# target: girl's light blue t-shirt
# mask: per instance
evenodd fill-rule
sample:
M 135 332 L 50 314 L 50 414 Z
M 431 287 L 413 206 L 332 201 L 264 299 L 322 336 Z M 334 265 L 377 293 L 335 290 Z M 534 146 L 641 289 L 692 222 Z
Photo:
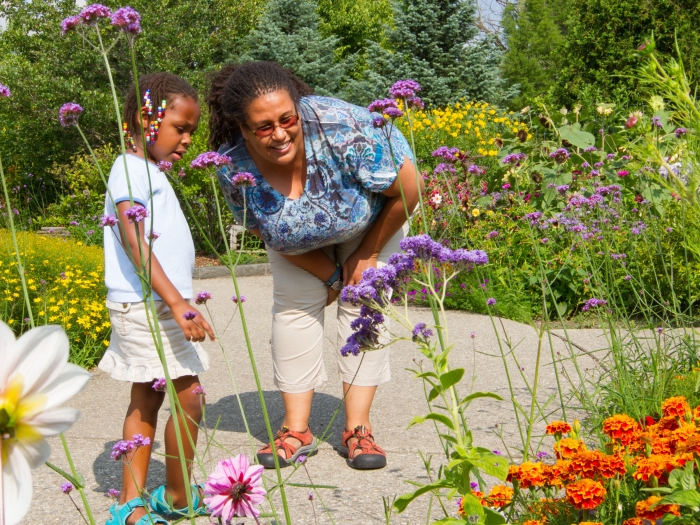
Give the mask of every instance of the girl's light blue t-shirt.
M 245 226 L 249 229 L 259 228 L 266 245 L 283 254 L 295 255 L 328 245 L 345 242 L 360 234 L 377 219 L 387 198 L 381 194 L 396 180 L 396 170 L 403 166 L 405 156 L 414 161 L 410 147 L 398 129 L 392 129 L 391 150 L 384 130 L 373 128 L 372 120 L 377 117 L 364 108 L 334 98 L 315 96 L 301 98 L 297 108 L 301 117 L 307 165 L 307 175 L 303 194 L 297 199 L 289 199 L 278 192 L 264 180 L 247 150 L 242 137 L 234 144 L 226 144 L 219 149 L 219 153 L 231 157 L 233 163 L 218 170 L 217 175 L 226 200 L 237 222 L 242 225 L 245 211 Z M 250 172 L 256 180 L 256 186 L 241 188 L 232 185 L 231 177 L 240 172 Z
M 151 229 L 151 220 L 153 220 L 153 231 L 160 235 L 153 242 L 153 251 L 168 278 L 185 299 L 193 298 L 192 280 L 195 252 L 190 230 L 176 195 L 165 174 L 158 169 L 156 165 L 128 153 L 125 157 L 129 176 L 128 180 L 134 202 L 147 208 L 150 216 L 144 220 L 146 237 Z M 108 289 L 107 299 L 116 302 L 139 302 L 143 300 L 142 286 L 132 264 L 120 242 L 118 226 L 104 230 L 105 282 Z M 114 204 L 107 193 L 105 203 L 105 214 L 116 216 L 115 206 L 120 202 L 131 200 L 124 163 L 124 155 L 116 159 L 109 176 L 108 184 Z M 161 299 L 154 293 L 154 299 Z

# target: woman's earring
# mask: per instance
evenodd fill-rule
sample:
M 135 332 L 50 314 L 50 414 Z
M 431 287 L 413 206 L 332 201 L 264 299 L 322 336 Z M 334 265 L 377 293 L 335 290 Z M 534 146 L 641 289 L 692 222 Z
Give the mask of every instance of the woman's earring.
M 133 138 L 129 130 L 128 129 L 128 125 L 125 121 L 123 124 L 123 133 L 125 142 L 129 148 L 131 148 L 135 153 L 137 150 Z

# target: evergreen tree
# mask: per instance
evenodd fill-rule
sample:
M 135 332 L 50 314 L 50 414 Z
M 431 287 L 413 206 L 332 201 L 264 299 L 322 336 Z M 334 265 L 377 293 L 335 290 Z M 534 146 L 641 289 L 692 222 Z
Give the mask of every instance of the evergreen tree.
M 340 39 L 338 51 L 343 57 L 364 50 L 369 40 L 383 44 L 385 40 L 385 27 L 391 25 L 393 13 L 390 0 L 318 0 L 318 12 L 321 19 L 320 30 L 326 36 L 333 35 Z
M 334 36 L 323 37 L 319 30 L 319 17 L 316 11 L 317 5 L 313 0 L 270 0 L 266 11 L 256 29 L 249 34 L 248 41 L 249 48 L 243 59 L 268 60 L 277 62 L 293 71 L 319 94 L 328 95 L 336 95 L 355 61 L 353 55 L 336 61 L 336 52 L 340 39 Z
M 464 97 L 499 102 L 508 96 L 498 72 L 501 54 L 491 39 L 481 36 L 474 24 L 475 16 L 475 0 L 400 0 L 395 4 L 394 29 L 388 31 L 388 41 L 393 53 L 387 51 L 376 45 L 369 46 L 367 59 L 368 71 L 361 80 L 349 83 L 346 92 L 363 102 L 386 94 L 386 89 L 395 79 L 410 78 L 419 82 L 423 88 L 420 95 L 427 103 L 440 106 Z
M 508 49 L 504 57 L 501 71 L 510 86 L 519 86 L 520 94 L 510 103 L 514 107 L 520 108 L 528 104 L 534 97 L 548 92 L 558 78 L 562 64 L 561 55 L 565 34 L 565 23 L 569 4 L 564 0 L 521 0 L 517 3 L 507 4 L 502 17 L 504 37 Z

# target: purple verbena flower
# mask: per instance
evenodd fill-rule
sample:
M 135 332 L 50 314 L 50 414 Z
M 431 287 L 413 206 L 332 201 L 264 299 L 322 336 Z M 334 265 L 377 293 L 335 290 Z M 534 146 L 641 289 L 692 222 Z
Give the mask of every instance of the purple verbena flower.
M 485 235 L 487 239 L 492 239 L 498 236 L 499 234 L 499 232 L 494 230 Z
M 69 494 L 74 488 L 73 484 L 69 482 L 68 482 L 61 484 L 61 491 L 65 494 Z
M 523 153 L 512 153 L 505 156 L 502 161 L 503 164 L 509 164 L 519 166 L 521 162 L 525 160 L 528 157 Z
M 110 227 L 114 226 L 118 223 L 118 219 L 113 215 L 108 215 L 104 214 L 106 215 L 102 215 L 99 221 L 99 226 L 103 228 L 106 227 Z
M 112 450 L 110 456 L 114 461 L 117 461 L 128 455 L 129 453 L 133 451 L 135 447 L 133 442 L 128 440 L 121 440 L 113 445 Z
M 59 122 L 63 127 L 67 127 L 71 125 L 77 125 L 79 116 L 83 112 L 83 108 L 79 105 L 74 103 L 65 103 L 59 110 Z
M 192 392 L 192 393 L 196 395 L 205 396 L 207 393 L 205 389 L 202 385 L 199 385 L 193 389 Z
M 153 231 L 150 231 L 146 236 L 147 240 L 152 241 L 153 241 L 159 238 L 161 234 L 157 232 Z
M 615 153 L 610 153 L 606 155 L 606 159 L 609 160 L 614 160 L 615 158 Z
M 132 442 L 135 448 L 138 448 L 144 446 L 148 446 L 152 443 L 151 442 L 150 438 L 146 437 L 145 437 L 141 434 L 135 434 L 132 438 Z
M 157 165 L 158 169 L 162 172 L 166 172 L 170 171 L 172 167 L 172 163 L 168 161 L 159 161 Z
M 595 308 L 599 306 L 603 306 L 607 304 L 607 301 L 605 300 L 594 298 L 590 298 L 592 299 L 587 300 L 582 309 L 583 312 L 585 312 L 591 309 L 591 308 Z
M 195 298 L 195 303 L 198 305 L 205 304 L 208 300 L 212 299 L 212 295 L 211 293 L 206 291 L 202 291 L 197 294 Z
M 403 115 L 403 111 L 398 108 L 389 107 L 384 110 L 384 114 L 388 116 L 393 119 L 402 117 Z
M 64 19 L 61 23 L 61 31 L 63 37 L 70 31 L 74 30 L 81 22 L 81 18 L 77 15 L 73 15 L 75 16 L 70 16 Z
M 674 131 L 674 133 L 678 139 L 679 138 L 683 137 L 687 132 L 687 129 L 680 127 Z
M 591 146 L 584 149 L 584 152 L 593 152 L 598 151 L 598 148 L 594 146 Z
M 653 116 L 651 120 L 651 124 L 652 128 L 660 128 L 662 127 L 661 118 L 657 116 Z
M 140 222 L 149 216 L 149 211 L 143 206 L 138 203 L 124 212 L 124 215 L 128 218 L 130 222 Z
M 2 97 L 9 98 L 11 95 L 9 87 L 6 86 L 2 84 L 0 84 L 0 97 Z
M 83 23 L 87 24 L 91 24 L 95 23 L 98 19 L 103 18 L 110 18 L 112 15 L 112 11 L 107 7 L 103 5 L 99 4 L 92 4 L 86 7 L 78 14 Z
M 105 493 L 105 497 L 113 498 L 114 499 L 118 499 L 120 496 L 120 491 L 113 488 L 111 488 Z
M 548 156 L 553 159 L 557 164 L 563 164 L 569 159 L 570 155 L 566 148 L 559 148 L 552 153 Z
M 194 169 L 205 169 L 212 166 L 220 167 L 231 163 L 231 158 L 213 151 L 209 151 L 201 154 L 190 163 L 190 167 Z
M 436 167 L 433 172 L 436 175 L 443 172 L 448 172 L 452 174 L 456 174 L 456 170 L 451 164 L 441 163 L 436 166 Z
M 167 389 L 166 388 L 167 383 L 165 378 L 159 378 L 155 380 L 154 379 L 152 386 L 153 391 L 163 392 Z
M 388 120 L 383 117 L 375 117 L 377 118 L 373 118 L 372 123 L 373 127 L 378 129 L 381 128 L 385 127 L 388 122 Z
M 135 10 L 128 6 L 126 6 L 119 9 L 112 14 L 111 20 L 111 24 L 116 27 L 122 28 L 124 31 L 133 35 L 137 35 L 141 32 L 141 28 L 140 24 L 141 18 L 140 14 Z
M 562 194 L 567 192 L 569 190 L 570 186 L 565 184 L 565 185 L 558 186 L 556 189 L 556 191 Z
M 368 110 L 373 113 L 378 113 L 381 115 L 385 114 L 385 113 L 388 108 L 394 108 L 398 109 L 396 101 L 392 99 L 380 99 L 374 101 L 368 106 Z
M 449 148 L 446 146 L 441 146 L 432 152 L 432 157 L 442 158 L 445 162 L 452 164 L 458 160 L 459 149 L 455 147 Z
M 410 97 L 405 100 L 407 108 L 412 108 L 423 109 L 425 106 L 423 100 L 418 97 Z
M 256 181 L 254 175 L 248 172 L 239 172 L 234 174 L 231 179 L 234 186 L 241 187 L 251 187 L 256 186 Z
M 425 326 L 427 325 L 423 322 L 416 324 L 412 331 L 413 337 L 413 341 L 416 342 L 420 339 L 426 340 L 433 335 L 433 331 Z
M 632 278 L 632 276 L 630 275 L 626 275 L 624 278 L 625 281 L 630 281 Z
M 194 311 L 189 310 L 183 314 L 183 318 L 188 321 L 194 320 L 196 316 L 197 318 L 198 313 Z
M 231 300 L 236 304 L 245 302 L 246 300 L 245 296 L 241 295 L 240 297 L 234 296 L 232 296 Z
M 421 91 L 421 86 L 417 82 L 413 80 L 408 79 L 406 80 L 400 80 L 394 83 L 389 90 L 390 95 L 394 98 L 401 98 L 405 99 L 415 97 L 417 91 Z
M 488 298 L 487 300 L 487 304 L 488 306 L 492 306 L 496 304 L 496 299 L 494 298 Z

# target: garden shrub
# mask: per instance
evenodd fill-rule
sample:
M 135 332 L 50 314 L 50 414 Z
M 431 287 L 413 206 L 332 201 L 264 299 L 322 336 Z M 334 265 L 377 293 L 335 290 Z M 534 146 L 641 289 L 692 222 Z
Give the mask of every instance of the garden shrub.
M 28 290 L 34 318 L 36 325 L 59 324 L 66 330 L 70 343 L 70 361 L 85 367 L 91 367 L 97 364 L 108 344 L 110 331 L 109 315 L 105 305 L 106 289 L 104 282 L 104 256 L 101 248 L 86 246 L 80 241 L 43 236 L 28 232 L 18 232 L 18 240 L 26 274 Z M 0 319 L 9 325 L 18 335 L 29 329 L 28 315 L 16 269 L 15 253 L 9 231 L 0 229 Z

